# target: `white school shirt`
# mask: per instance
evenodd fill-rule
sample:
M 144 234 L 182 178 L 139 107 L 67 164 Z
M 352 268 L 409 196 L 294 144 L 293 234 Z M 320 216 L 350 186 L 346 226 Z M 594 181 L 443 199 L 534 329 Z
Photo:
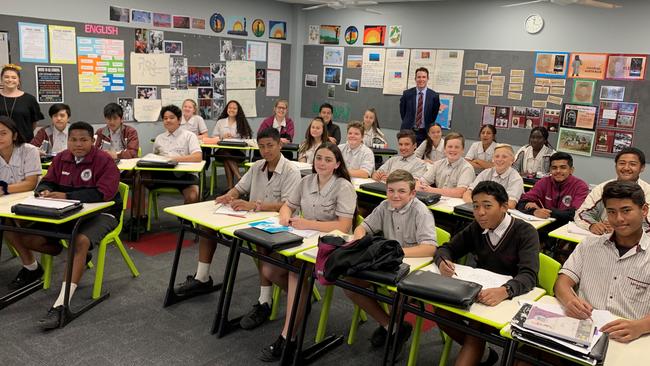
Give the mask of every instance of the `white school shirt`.
M 297 187 L 301 179 L 301 175 L 299 169 L 293 164 L 288 161 L 284 156 L 280 155 L 280 159 L 270 179 L 268 177 L 268 165 L 265 159 L 256 161 L 240 180 L 235 187 L 240 194 L 248 194 L 251 202 L 259 200 L 263 202 L 285 202 L 289 196 Z
M 366 171 L 370 177 L 374 170 L 374 155 L 371 149 L 363 144 L 361 144 L 353 150 L 348 143 L 338 145 L 343 157 L 343 161 L 345 162 L 347 169 L 360 169 Z
M 58 153 L 66 149 L 67 149 L 68 128 L 69 124 L 63 131 L 59 131 L 58 129 L 51 125 L 52 133 L 52 140 L 51 153 L 53 154 Z
M 494 140 L 488 148 L 484 150 L 481 140 L 472 144 L 470 148 L 465 157 L 465 158 L 469 160 L 473 160 L 478 159 L 490 162 L 492 161 L 494 153 L 497 144 Z
M 483 181 L 493 181 L 502 185 L 506 190 L 509 200 L 518 201 L 523 193 L 524 192 L 523 179 L 515 169 L 510 166 L 503 174 L 499 175 L 494 167 L 482 171 L 474 180 L 468 189 L 473 190 L 477 184 Z
M 167 131 L 157 136 L 154 142 L 153 151 L 156 154 L 167 157 L 174 157 L 191 155 L 196 152 L 202 152 L 200 144 L 197 136 L 185 129 L 179 127 L 175 131 L 171 133 Z
M 355 189 L 351 182 L 343 178 L 333 175 L 321 190 L 318 181 L 318 174 L 314 173 L 302 178 L 297 188 L 293 190 L 286 202 L 287 206 L 295 210 L 300 210 L 304 218 L 310 220 L 325 221 L 336 221 L 338 217 L 349 218 L 353 218 L 356 206 L 357 196 Z
M 552 148 L 545 145 L 541 148 L 536 157 L 533 156 L 533 148 L 529 145 L 525 145 L 520 148 L 515 155 L 515 160 L 519 159 L 519 154 L 523 154 L 523 162 L 522 169 L 519 173 L 521 174 L 526 173 L 546 172 L 544 168 L 544 157 L 552 156 L 551 155 L 556 152 Z
M 13 184 L 23 181 L 26 177 L 35 175 L 40 176 L 42 172 L 39 149 L 31 144 L 24 143 L 18 146 L 14 146 L 11 158 L 9 162 L 7 162 L 2 158 L 0 158 L 0 179 L 8 184 Z
M 198 115 L 193 115 L 189 120 L 185 120 L 184 116 L 181 117 L 181 127 L 182 127 L 195 134 L 198 135 L 202 134 L 208 131 L 207 125 L 202 117 Z
M 444 138 L 442 138 L 439 143 L 437 147 L 433 147 L 428 157 L 424 157 L 424 153 L 426 149 L 426 140 L 421 143 L 415 151 L 415 155 L 419 158 L 424 160 L 426 159 L 430 160 L 435 163 L 436 161 L 441 160 L 445 158 L 444 151 Z
M 237 131 L 237 124 L 235 123 L 231 126 L 229 126 L 228 119 L 224 118 L 217 121 L 213 130 L 213 136 L 218 136 L 223 139 L 227 132 L 231 134 L 231 138 L 241 138 Z

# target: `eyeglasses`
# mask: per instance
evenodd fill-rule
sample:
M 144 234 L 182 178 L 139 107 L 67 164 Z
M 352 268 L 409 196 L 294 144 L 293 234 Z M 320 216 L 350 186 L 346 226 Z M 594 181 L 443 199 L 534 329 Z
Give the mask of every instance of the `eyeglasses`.
M 278 106 L 274 108 L 281 110 L 285 110 L 288 108 L 286 107 Z

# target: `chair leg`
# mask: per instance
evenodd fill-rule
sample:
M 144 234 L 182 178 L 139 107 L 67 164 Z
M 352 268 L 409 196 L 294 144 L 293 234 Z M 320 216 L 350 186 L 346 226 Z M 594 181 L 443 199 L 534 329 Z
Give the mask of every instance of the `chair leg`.
M 153 202 L 153 197 L 154 195 L 152 191 L 149 191 L 148 197 L 147 214 L 147 231 L 148 233 L 151 229 L 152 210 Z
M 325 336 L 331 303 L 333 296 L 334 286 L 326 286 L 325 295 L 321 310 L 315 341 L 317 343 L 321 342 Z
M 114 242 L 116 246 L 120 252 L 124 260 L 131 272 L 133 277 L 138 277 L 140 274 L 134 263 L 125 248 L 121 240 L 117 235 L 114 239 L 113 237 Z
M 321 296 L 317 287 L 314 285 L 312 290 L 313 294 L 313 300 L 318 302 L 321 301 Z
M 363 323 L 367 321 L 368 320 L 367 315 L 367 313 L 363 310 L 361 310 L 359 316 L 361 322 Z
M 49 289 L 51 285 L 52 271 L 52 265 L 53 257 L 50 255 L 46 254 L 42 254 L 41 257 L 41 265 L 43 268 L 44 273 L 43 278 L 43 289 Z
M 356 338 L 357 330 L 360 323 L 360 314 L 362 310 L 361 309 L 358 305 L 355 305 L 350 328 L 347 341 L 348 345 L 352 345 L 355 342 Z
M 415 366 L 417 363 L 418 354 L 419 350 L 419 345 L 421 334 L 421 330 L 423 323 L 423 318 L 419 316 L 416 317 L 415 327 L 413 333 L 413 337 L 411 342 L 409 354 L 408 359 L 407 366 Z
M 439 362 L 439 366 L 446 366 L 453 342 L 453 341 L 448 335 L 441 331 L 440 332 L 442 340 L 443 338 L 444 344 L 443 350 Z
M 215 184 L 216 178 L 216 161 L 213 161 L 213 162 L 210 168 L 211 168 L 210 185 L 210 195 L 212 196 L 214 193 Z
M 105 259 L 107 246 L 108 242 L 107 240 L 102 240 L 99 245 L 98 252 L 98 256 L 97 261 L 95 278 L 92 295 L 92 299 L 96 299 L 100 297 L 101 293 L 105 263 Z
M 280 286 L 274 285 L 273 284 L 272 304 L 271 313 L 269 317 L 269 320 L 273 320 L 277 319 L 277 317 L 279 310 L 279 303 L 281 292 Z
M 10 252 L 13 258 L 18 257 L 19 255 L 15 248 L 8 242 L 5 241 L 4 243 L 6 244 L 9 249 Z
M 158 193 L 154 193 L 153 196 L 153 203 L 152 208 L 156 220 L 159 220 L 159 215 L 157 203 Z

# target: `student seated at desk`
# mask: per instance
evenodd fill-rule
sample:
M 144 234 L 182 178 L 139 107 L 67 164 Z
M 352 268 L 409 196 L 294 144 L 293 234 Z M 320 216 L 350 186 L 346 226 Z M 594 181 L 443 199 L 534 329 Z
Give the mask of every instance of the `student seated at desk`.
M 575 214 L 574 219 L 575 223 L 580 227 L 597 235 L 613 232 L 613 227 L 608 221 L 608 216 L 602 201 L 603 187 L 612 180 L 611 180 L 602 183 L 593 188 Z M 644 153 L 637 148 L 631 147 L 627 147 L 618 152 L 615 158 L 615 166 L 617 177 L 616 181 L 628 181 L 637 182 L 646 194 L 646 202 L 650 202 L 650 184 L 639 178 L 640 173 L 644 171 L 646 162 Z M 650 222 L 647 217 L 644 221 L 644 228 L 647 232 L 650 228 Z
M 42 171 L 38 148 L 30 144 L 26 143 L 18 128 L 13 120 L 6 116 L 0 116 L 0 196 L 15 193 L 30 191 L 34 189 L 37 184 Z
M 302 178 L 297 188 L 293 189 L 289 197 L 280 210 L 279 221 L 281 225 L 290 225 L 298 229 L 306 229 L 327 232 L 338 230 L 345 232 L 350 232 L 356 209 L 356 202 L 357 196 L 340 151 L 334 143 L 326 142 L 316 150 L 313 168 L 313 173 Z M 265 362 L 279 361 L 284 347 L 290 347 L 288 351 L 293 351 L 295 345 L 294 340 L 298 326 L 304 314 L 296 314 L 296 328 L 288 330 L 292 304 L 297 291 L 301 291 L 301 303 L 299 309 L 303 309 L 302 301 L 309 301 L 309 293 L 306 280 L 302 289 L 297 289 L 298 274 L 280 268 L 261 260 L 262 274 L 287 292 L 287 309 L 284 325 L 281 334 L 274 343 L 264 348 L 259 359 Z M 301 212 L 303 216 L 294 216 L 297 212 Z
M 551 155 L 555 152 L 548 141 L 549 133 L 545 127 L 539 126 L 533 128 L 530 133 L 529 140 L 529 144 L 522 146 L 515 155 L 515 160 L 513 167 L 523 176 L 527 176 L 532 177 L 547 174 L 550 168 L 550 164 L 549 160 Z
M 239 102 L 235 100 L 230 100 L 226 105 L 214 127 L 213 133 L 213 137 L 217 137 L 217 142 L 224 139 L 248 139 L 252 138 L 252 131 L 242 108 Z M 245 155 L 242 151 L 231 149 L 217 149 L 216 155 L 222 159 L 227 180 L 228 190 L 234 186 L 235 180 L 239 180 L 241 177 L 239 170 L 239 163 L 245 160 Z
M 589 187 L 587 183 L 573 175 L 575 169 L 573 166 L 573 159 L 571 155 L 563 152 L 557 152 L 550 156 L 550 171 L 551 175 L 543 178 L 536 182 L 533 188 L 524 194 L 520 199 L 517 208 L 521 211 L 542 218 L 554 218 L 559 221 L 558 225 L 563 225 L 572 220 L 576 211 L 582 204 L 589 193 Z
M 67 148 L 68 127 L 68 123 L 71 116 L 71 112 L 70 108 L 67 104 L 59 103 L 55 103 L 49 109 L 49 115 L 52 121 L 52 125 L 39 129 L 38 131 L 30 143 L 39 148 L 40 155 L 51 155 L 59 153 Z
M 253 165 L 244 175 L 237 185 L 225 194 L 216 198 L 216 203 L 229 204 L 234 210 L 251 211 L 278 211 L 291 193 L 295 190 L 301 179 L 300 171 L 281 154 L 282 145 L 280 141 L 281 137 L 277 129 L 270 127 L 258 133 L 257 140 L 261 155 L 263 159 L 256 161 Z M 217 245 L 216 241 L 201 236 L 199 247 L 199 259 L 196 274 L 187 276 L 187 280 L 176 289 L 177 293 L 185 295 L 206 293 L 212 291 L 213 281 L 208 271 Z M 272 283 L 262 275 L 261 266 L 259 270 L 261 288 L 258 303 L 254 305 L 252 310 L 242 318 L 240 324 L 243 329 L 252 329 L 264 323 L 268 318 L 271 312 L 272 296 Z M 244 195 L 248 195 L 248 200 L 242 199 Z
M 128 159 L 138 157 L 139 143 L 138 133 L 136 129 L 123 123 L 123 110 L 121 106 L 116 103 L 109 103 L 104 108 L 104 118 L 106 122 L 106 127 L 102 127 L 97 130 L 97 137 L 94 145 L 99 149 L 105 151 L 114 159 Z
M 317 148 L 324 142 L 329 141 L 328 137 L 328 133 L 322 118 L 318 117 L 314 117 L 307 128 L 305 135 L 305 140 L 299 145 L 298 156 L 298 161 L 312 164 L 313 162 L 314 154 Z
M 554 287 L 555 295 L 565 308 L 568 315 L 580 319 L 590 318 L 592 309 L 610 310 L 614 315 L 624 318 L 607 323 L 601 330 L 609 334 L 609 339 L 625 343 L 632 341 L 645 334 L 650 334 L 650 276 L 650 237 L 642 228 L 648 212 L 648 205 L 645 192 L 637 183 L 629 181 L 612 181 L 607 183 L 603 189 L 602 200 L 606 208 L 608 219 L 613 229 L 613 235 L 588 236 L 578 245 L 563 266 Z
M 319 109 L 319 115 L 322 119 L 328 132 L 328 137 L 329 141 L 335 144 L 339 144 L 341 140 L 341 134 L 340 127 L 334 123 L 332 118 L 334 109 L 332 105 L 328 103 L 323 103 Z
M 58 199 L 74 199 L 85 203 L 111 201 L 116 203 L 104 212 L 82 223 L 75 238 L 75 251 L 72 266 L 72 280 L 69 296 L 72 297 L 85 270 L 88 251 L 100 243 L 104 236 L 117 227 L 122 208 L 121 198 L 118 189 L 120 174 L 111 156 L 93 146 L 94 131 L 91 125 L 85 122 L 75 122 L 69 126 L 68 148 L 55 157 L 46 175 L 34 191 L 42 197 Z M 63 249 L 58 239 L 12 232 L 4 232 L 5 237 L 14 245 L 24 265 L 11 285 L 18 288 L 36 280 L 43 274 L 43 270 L 37 262 L 32 251 L 54 255 L 59 254 Z M 65 286 L 64 281 L 59 295 L 45 317 L 37 322 L 43 330 L 58 328 L 63 309 Z M 49 231 L 62 230 L 51 225 L 37 223 L 31 227 Z M 63 230 L 72 231 L 75 221 L 71 221 Z
M 416 148 L 416 138 L 415 133 L 411 130 L 401 130 L 397 135 L 399 150 L 399 155 L 391 157 L 378 169 L 372 174 L 372 178 L 378 181 L 385 181 L 388 175 L 395 170 L 400 169 L 406 170 L 416 178 L 420 178 L 427 171 L 427 164 L 421 159 L 416 157 L 414 153 Z
M 275 102 L 274 109 L 274 114 L 271 116 L 263 120 L 258 130 L 258 134 L 262 131 L 268 128 L 274 128 L 278 130 L 283 144 L 292 143 L 294 136 L 294 123 L 292 119 L 287 116 L 288 106 L 288 101 L 284 99 L 279 99 Z
M 182 110 L 181 127 L 186 129 L 199 137 L 199 142 L 208 137 L 208 129 L 206 124 L 204 120 L 198 113 L 198 107 L 196 103 L 193 99 L 185 99 L 182 104 Z
M 496 137 L 497 132 L 496 128 L 492 125 L 487 124 L 482 126 L 479 133 L 480 140 L 472 144 L 465 157 L 475 169 L 480 170 L 487 169 L 493 166 L 493 161 L 494 150 L 497 146 Z
M 511 146 L 507 144 L 498 144 L 494 151 L 493 160 L 493 167 L 482 171 L 469 186 L 467 191 L 462 195 L 465 202 L 472 202 L 472 191 L 481 181 L 493 181 L 499 183 L 505 188 L 508 195 L 508 208 L 514 209 L 524 190 L 523 184 L 523 180 L 516 170 L 511 167 L 514 160 L 514 152 Z
M 495 306 L 505 300 L 528 292 L 536 286 L 539 267 L 539 244 L 538 233 L 531 225 L 508 214 L 508 196 L 504 187 L 496 182 L 485 181 L 478 183 L 472 192 L 475 221 L 451 238 L 450 242 L 438 248 L 435 254 L 435 261 L 442 275 L 451 277 L 454 273 L 454 262 L 471 253 L 476 257 L 476 267 L 514 277 L 500 287 L 484 289 L 478 295 L 478 302 L 488 306 Z M 481 339 L 441 325 L 441 329 L 462 346 L 456 360 L 456 365 L 477 365 L 484 353 L 488 359 L 486 364 L 494 364 L 498 358 L 496 352 L 490 349 L 489 353 L 485 353 L 485 341 Z M 437 307 L 436 314 L 459 320 L 463 319 Z M 485 327 L 485 331 L 498 332 L 497 329 L 469 320 L 471 327 Z
M 474 170 L 470 164 L 462 156 L 464 149 L 464 138 L 460 133 L 452 132 L 446 136 L 444 143 L 445 158 L 434 163 L 421 178 L 415 186 L 418 191 L 437 193 L 445 196 L 458 198 L 462 197 L 468 187 L 474 179 Z
M 415 152 L 415 155 L 427 163 L 432 164 L 439 160 L 445 159 L 444 148 L 444 139 L 442 135 L 442 129 L 441 125 L 437 123 L 433 123 L 429 128 L 425 141 L 419 145 Z
M 180 127 L 180 119 L 182 115 L 181 109 L 174 105 L 166 105 L 161 110 L 161 118 L 166 131 L 156 137 L 153 146 L 153 153 L 180 162 L 202 162 L 202 153 L 198 138 L 196 135 L 185 129 Z M 177 173 L 169 171 L 159 172 L 142 172 L 143 179 L 179 180 L 189 182 L 172 186 L 179 189 L 184 197 L 184 204 L 194 203 L 199 201 L 199 181 L 198 176 L 194 173 L 189 173 L 181 172 Z M 158 188 L 162 186 L 170 186 L 165 184 L 158 184 L 154 182 L 146 184 L 136 188 L 136 194 L 133 200 L 136 200 L 143 196 L 145 186 L 149 189 Z M 144 205 L 139 205 L 141 212 L 137 213 L 141 216 L 145 209 Z
M 376 235 L 381 232 L 384 238 L 396 240 L 401 244 L 405 257 L 432 257 L 436 250 L 437 237 L 434 218 L 431 211 L 422 202 L 415 198 L 415 178 L 407 171 L 399 169 L 392 172 L 387 179 L 387 199 L 382 202 L 364 219 L 363 223 L 354 230 L 354 239 L 359 239 L 367 235 Z M 344 290 L 345 294 L 379 323 L 379 327 L 374 331 L 371 340 L 371 345 L 376 348 L 384 345 L 390 318 L 377 301 L 352 291 Z M 412 327 L 405 321 L 401 326 L 396 353 L 398 353 L 411 334 Z M 370 287 L 369 282 L 348 278 L 346 280 L 361 286 Z
M 374 155 L 371 149 L 363 144 L 364 129 L 363 124 L 359 121 L 352 121 L 348 123 L 347 130 L 347 143 L 338 145 L 338 146 L 341 151 L 346 166 L 351 177 L 365 178 L 369 178 L 373 171 L 375 162 Z
M 372 148 L 378 146 L 384 148 L 388 147 L 388 144 L 384 134 L 380 129 L 376 110 L 373 108 L 368 108 L 364 113 L 363 119 L 364 133 L 363 142 L 367 147 Z

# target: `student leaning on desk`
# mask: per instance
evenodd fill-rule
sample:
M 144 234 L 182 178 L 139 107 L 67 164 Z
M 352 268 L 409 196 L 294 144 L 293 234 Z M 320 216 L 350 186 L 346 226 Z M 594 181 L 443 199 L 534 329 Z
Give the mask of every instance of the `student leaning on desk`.
M 442 275 L 450 276 L 454 274 L 454 262 L 471 253 L 476 256 L 476 267 L 514 277 L 500 287 L 481 290 L 478 296 L 478 302 L 490 306 L 495 306 L 507 299 L 526 293 L 536 286 L 539 267 L 539 241 L 537 232 L 531 225 L 508 214 L 508 196 L 504 187 L 498 183 L 490 181 L 485 181 L 478 183 L 472 192 L 475 220 L 460 232 L 452 237 L 449 243 L 438 248 L 434 259 Z M 485 340 L 440 325 L 442 329 L 453 339 L 462 345 L 456 361 L 456 365 L 477 365 L 484 353 L 491 365 L 498 357 L 495 351 L 490 349 L 489 353 L 485 353 Z M 436 309 L 436 313 L 462 322 L 461 318 L 441 309 Z M 470 325 L 474 327 L 486 327 L 485 332 L 494 332 L 495 329 L 470 320 Z
M 72 199 L 87 203 L 112 201 L 116 202 L 107 211 L 80 224 L 75 241 L 75 250 L 72 271 L 72 282 L 70 288 L 70 299 L 74 293 L 86 267 L 88 251 L 100 243 L 104 236 L 117 227 L 122 208 L 122 199 L 118 191 L 120 173 L 111 156 L 93 146 L 93 127 L 85 122 L 76 122 L 69 127 L 68 148 L 55 157 L 46 175 L 36 188 L 36 193 L 43 197 L 61 199 Z M 32 251 L 54 255 L 58 254 L 63 250 L 58 240 L 35 235 L 22 234 L 13 232 L 4 232 L 5 238 L 11 242 L 19 254 L 24 266 L 12 284 L 20 287 L 39 278 L 44 272 L 34 257 Z M 63 307 L 65 286 L 64 282 L 59 295 L 54 304 L 45 317 L 39 320 L 39 326 L 45 330 L 59 327 Z M 32 227 L 47 231 L 61 230 L 47 224 L 36 224 Z M 75 224 L 74 220 L 64 230 L 71 230 Z
M 263 159 L 256 161 L 237 184 L 225 194 L 216 198 L 217 203 L 230 205 L 236 211 L 279 211 L 283 204 L 297 187 L 301 178 L 300 171 L 281 154 L 282 147 L 280 134 L 277 129 L 270 127 L 259 132 L 257 136 L 257 141 L 261 155 Z M 216 241 L 202 235 L 199 244 L 199 256 L 196 274 L 187 276 L 187 280 L 176 289 L 177 294 L 190 295 L 212 292 L 213 283 L 209 270 L 217 245 Z M 268 318 L 271 312 L 272 298 L 272 284 L 270 280 L 264 277 L 260 267 L 259 271 L 260 279 L 260 296 L 257 303 L 250 312 L 243 317 L 240 324 L 243 329 L 252 329 L 264 323 Z M 244 199 L 247 194 L 248 200 Z
M 415 178 L 407 171 L 399 169 L 392 172 L 387 179 L 386 199 L 375 208 L 354 231 L 354 240 L 359 239 L 367 235 L 374 235 L 382 231 L 384 238 L 398 241 L 403 249 L 405 257 L 432 257 L 436 250 L 437 243 L 435 222 L 431 211 L 419 200 L 415 198 Z M 388 335 L 387 331 L 390 319 L 388 315 L 376 300 L 348 290 L 344 290 L 345 294 L 356 304 L 363 309 L 379 323 L 379 327 L 373 332 L 371 339 L 371 345 L 376 348 L 383 346 Z M 403 322 L 400 327 L 395 354 L 399 354 L 404 344 L 410 336 L 412 328 L 407 322 Z M 347 281 L 362 287 L 371 287 L 370 282 L 350 278 L 346 278 Z
M 356 209 L 356 193 L 340 151 L 336 145 L 327 141 L 316 150 L 312 171 L 313 173 L 302 178 L 297 188 L 293 190 L 280 210 L 279 221 L 281 225 L 290 225 L 297 229 L 316 230 L 322 232 L 328 232 L 339 230 L 346 233 L 350 232 Z M 302 289 L 297 288 L 299 278 L 298 274 L 278 267 L 266 262 L 261 262 L 263 275 L 279 286 L 287 291 L 287 304 L 292 304 L 296 295 L 297 291 L 301 291 L 299 309 L 304 309 L 302 302 L 310 297 L 306 280 Z M 265 362 L 279 361 L 284 347 L 289 347 L 288 352 L 293 352 L 295 344 L 294 337 L 304 314 L 300 310 L 296 317 L 295 329 L 288 329 L 292 310 L 288 306 L 282 332 L 275 342 L 263 349 L 259 359 Z M 302 217 L 293 215 L 297 212 L 302 212 Z
M 611 181 L 604 186 L 602 198 L 613 233 L 596 237 L 588 236 L 576 248 L 562 267 L 554 288 L 555 295 L 565 309 L 567 315 L 579 319 L 586 319 L 590 317 L 593 309 L 608 310 L 614 315 L 621 318 L 604 325 L 600 330 L 607 333 L 610 340 L 626 343 L 633 341 L 645 334 L 650 334 L 650 254 L 650 236 L 644 232 L 642 224 L 648 212 L 648 206 L 643 189 L 636 183 L 627 181 Z M 559 358 L 549 354 L 540 354 L 539 357 L 553 364 L 559 364 Z M 647 360 L 636 360 L 641 364 Z

